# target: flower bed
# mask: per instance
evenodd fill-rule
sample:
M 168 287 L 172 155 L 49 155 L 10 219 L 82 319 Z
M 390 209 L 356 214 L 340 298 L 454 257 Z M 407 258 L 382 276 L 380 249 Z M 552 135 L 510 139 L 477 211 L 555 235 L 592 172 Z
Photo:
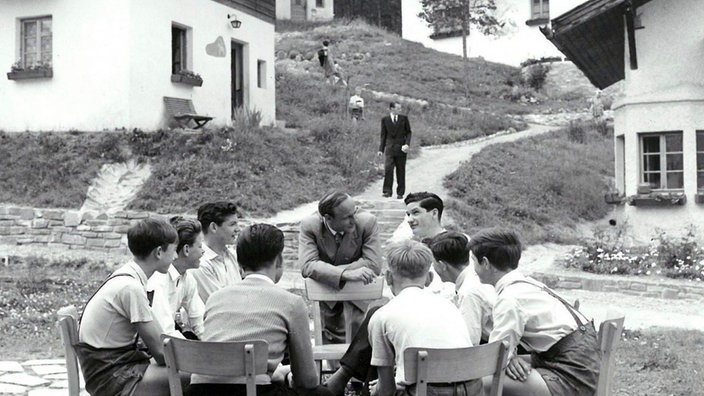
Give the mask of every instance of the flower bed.
M 689 279 L 700 281 L 704 280 L 704 247 L 698 245 L 695 238 L 696 230 L 693 226 L 688 229 L 687 234 L 680 238 L 671 238 L 661 231 L 648 247 L 624 248 L 624 228 L 620 227 L 609 231 L 600 228 L 595 231 L 594 239 L 588 242 L 583 246 L 576 249 L 565 257 L 565 267 L 578 268 L 584 271 L 601 274 L 642 275 L 650 275 Z

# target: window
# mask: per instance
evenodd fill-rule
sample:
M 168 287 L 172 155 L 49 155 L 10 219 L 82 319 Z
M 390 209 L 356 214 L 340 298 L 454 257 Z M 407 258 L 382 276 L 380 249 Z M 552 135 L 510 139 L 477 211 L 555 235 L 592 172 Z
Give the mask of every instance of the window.
M 649 183 L 651 190 L 663 190 L 682 189 L 684 184 L 682 138 L 682 132 L 669 132 L 657 134 L 642 134 L 640 139 L 641 147 L 641 183 Z
M 323 8 L 324 6 L 324 0 L 316 0 L 316 7 L 319 8 Z
M 536 19 L 549 19 L 549 0 L 531 0 L 531 19 L 535 20 Z
M 177 26 L 172 26 L 172 74 L 176 74 L 182 70 L 188 70 L 187 63 L 188 46 L 187 45 L 187 30 Z
M 258 60 L 257 65 L 257 84 L 259 88 L 266 88 L 266 61 L 260 60 Z
M 697 188 L 700 190 L 704 190 L 704 131 L 696 131 L 696 147 L 697 169 Z
M 26 19 L 21 20 L 21 52 L 20 60 L 22 68 L 27 68 L 39 66 L 52 66 L 52 16 Z

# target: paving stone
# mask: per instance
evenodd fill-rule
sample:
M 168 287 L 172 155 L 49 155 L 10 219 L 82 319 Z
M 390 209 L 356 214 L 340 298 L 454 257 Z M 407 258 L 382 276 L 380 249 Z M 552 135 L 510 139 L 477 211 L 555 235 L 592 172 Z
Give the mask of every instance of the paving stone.
M 23 386 L 10 384 L 0 383 L 0 394 L 24 394 L 26 391 L 26 387 Z
M 43 378 L 50 380 L 63 380 L 67 379 L 67 373 L 65 372 L 61 373 L 59 373 L 44 375 Z
M 23 366 L 50 365 L 61 365 L 65 364 L 65 359 L 37 359 L 33 360 L 29 360 L 22 363 Z
M 32 370 L 38 375 L 42 376 L 50 374 L 65 373 L 66 371 L 66 367 L 62 365 L 39 365 L 35 366 L 32 366 Z
M 49 388 L 54 389 L 67 389 L 68 387 L 68 380 L 58 380 L 60 381 L 55 381 L 50 384 Z
M 12 361 L 0 361 L 0 372 L 23 372 L 24 370 L 22 366 L 18 362 Z
M 28 394 L 28 396 L 66 396 L 68 390 L 64 389 L 57 389 L 41 388 L 43 389 L 39 389 L 31 390 Z
M 0 382 L 3 383 L 20 385 L 25 386 L 35 386 L 48 384 L 50 381 L 43 379 L 39 377 L 30 375 L 23 373 L 13 373 L 11 374 L 7 374 L 0 376 Z

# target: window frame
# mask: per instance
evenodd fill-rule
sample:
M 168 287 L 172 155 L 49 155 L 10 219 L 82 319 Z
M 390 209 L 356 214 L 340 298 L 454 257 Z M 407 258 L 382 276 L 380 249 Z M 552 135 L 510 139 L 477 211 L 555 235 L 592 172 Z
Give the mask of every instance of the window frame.
M 661 132 L 652 132 L 638 133 L 639 151 L 639 183 L 651 183 L 645 179 L 646 173 L 651 174 L 658 173 L 660 178 L 659 187 L 650 187 L 653 192 L 680 192 L 684 190 L 684 158 L 683 131 L 665 131 Z M 646 154 L 644 151 L 644 138 L 650 138 L 659 136 L 659 150 L 657 154 L 659 157 L 659 169 L 656 171 L 646 170 L 644 158 Z M 679 154 L 682 158 L 682 169 L 670 170 L 667 166 L 667 155 L 672 155 Z M 679 135 L 681 148 L 680 151 L 668 151 L 666 140 L 667 135 Z M 682 176 L 682 185 L 679 187 L 673 187 L 671 188 L 667 186 L 667 176 L 672 173 L 680 173 Z M 651 155 L 656 153 L 646 153 Z
M 325 7 L 324 2 L 324 0 L 316 0 L 316 8 L 323 8 Z
M 188 40 L 188 28 L 178 24 L 172 23 L 171 28 L 171 74 L 177 74 L 182 70 L 190 70 L 188 63 L 188 53 L 189 49 Z M 178 50 L 180 53 L 176 54 Z
M 550 18 L 549 11 L 550 11 L 549 0 L 530 0 L 530 6 L 531 16 L 530 20 L 542 20 Z M 536 11 L 536 2 L 538 3 L 537 6 L 538 6 Z
M 267 88 L 266 79 L 266 72 L 267 62 L 264 60 L 258 59 L 257 62 L 257 87 L 262 89 L 266 89 Z
M 53 68 L 53 19 L 52 15 L 45 15 L 35 17 L 21 18 L 19 21 L 19 54 L 20 66 L 25 70 L 32 67 L 43 66 L 47 68 Z M 26 47 L 27 35 L 27 24 L 32 22 L 36 23 L 34 35 L 36 39 L 34 55 L 38 61 L 32 63 L 28 63 L 27 56 L 28 52 Z M 49 61 L 45 63 L 42 59 L 42 38 L 49 36 L 51 45 L 49 49 Z M 42 21 L 48 21 L 50 22 L 50 31 L 48 35 L 42 35 Z
M 704 130 L 695 130 L 695 148 L 697 180 L 697 191 L 704 191 Z M 700 175 L 703 181 L 701 185 L 699 185 Z M 699 160 L 702 155 L 702 164 Z M 699 146 L 701 146 L 702 150 L 698 150 Z

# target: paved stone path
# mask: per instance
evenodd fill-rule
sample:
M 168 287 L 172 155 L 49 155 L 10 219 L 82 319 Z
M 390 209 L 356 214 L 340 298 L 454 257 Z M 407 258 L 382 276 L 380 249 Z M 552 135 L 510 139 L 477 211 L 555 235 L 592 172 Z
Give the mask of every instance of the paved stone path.
M 150 164 L 137 164 L 134 160 L 130 160 L 125 163 L 109 164 L 103 165 L 99 173 L 88 188 L 86 200 L 81 208 L 81 212 L 88 211 L 95 211 L 98 213 L 113 213 L 119 211 L 124 210 L 130 202 L 134 199 L 144 183 L 148 179 L 151 174 Z

